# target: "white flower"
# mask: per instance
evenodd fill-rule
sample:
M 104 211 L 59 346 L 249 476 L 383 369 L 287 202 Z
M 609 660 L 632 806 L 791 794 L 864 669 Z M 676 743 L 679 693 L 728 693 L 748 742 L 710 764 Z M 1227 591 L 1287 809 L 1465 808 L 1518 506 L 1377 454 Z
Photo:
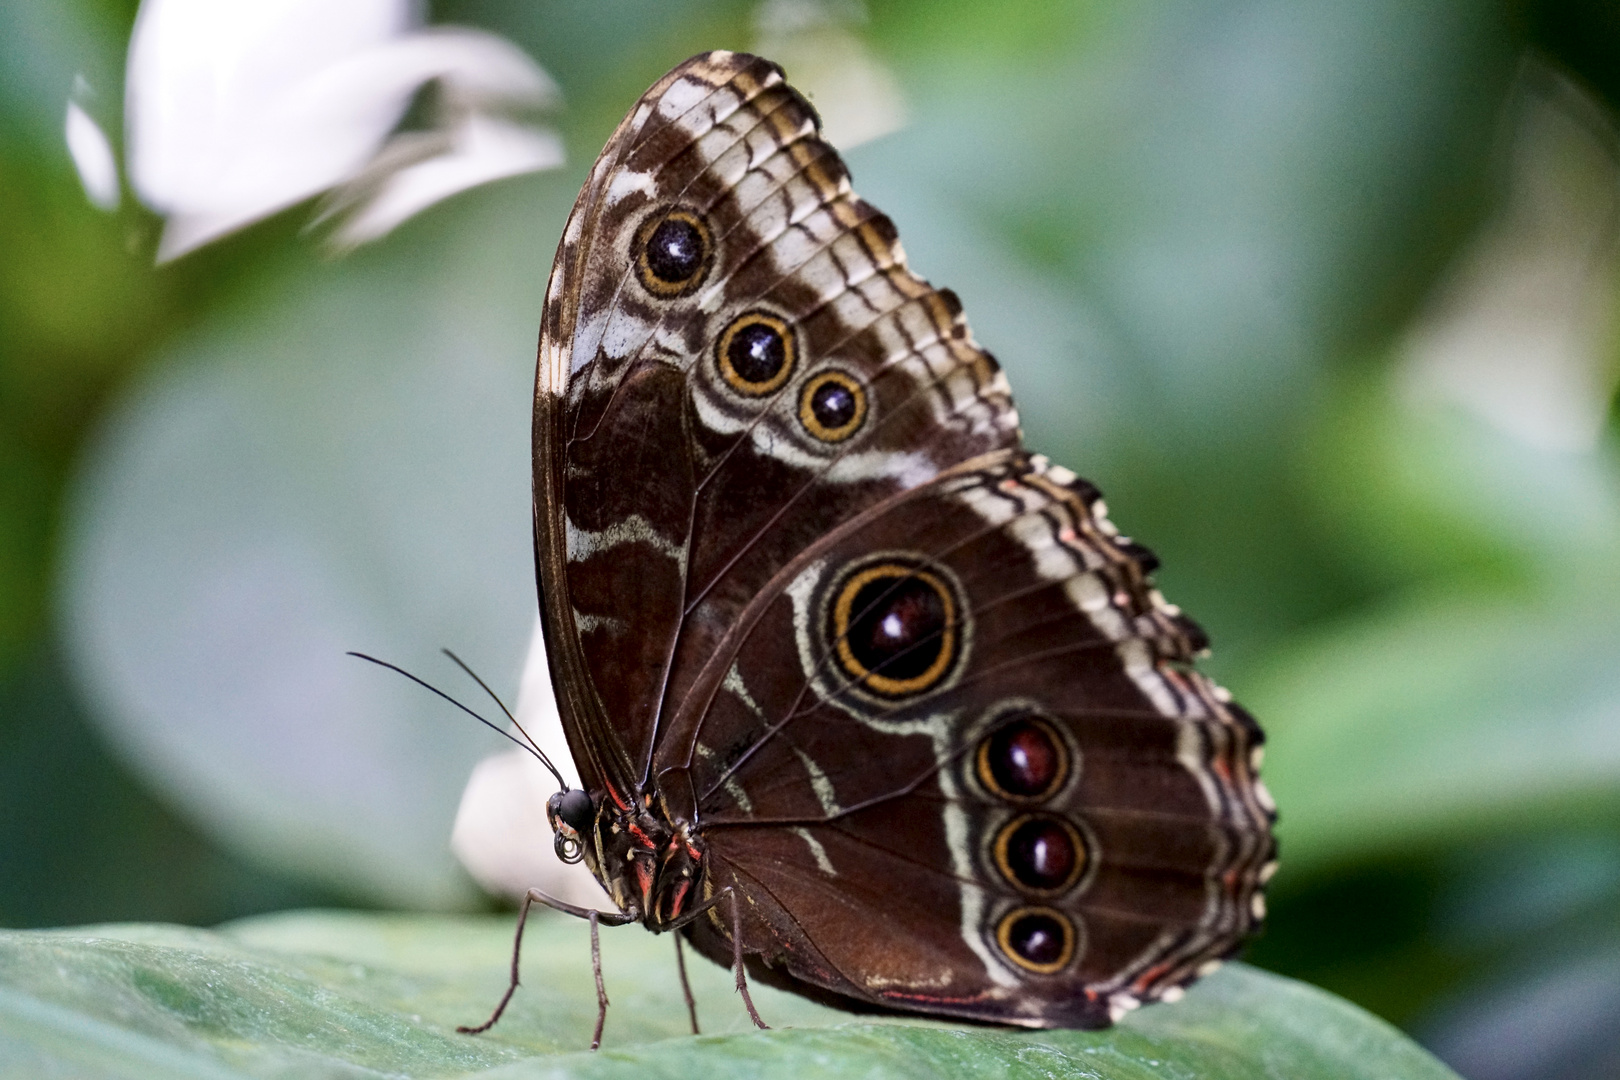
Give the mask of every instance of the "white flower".
M 93 205 L 107 212 L 116 209 L 120 201 L 119 181 L 115 156 L 106 136 L 90 116 L 74 100 L 68 103 L 65 124 L 65 137 L 70 154 L 88 198 Z
M 488 180 L 558 166 L 564 155 L 557 135 L 501 117 L 499 111 L 551 104 L 558 94 L 549 77 L 516 47 L 498 36 L 468 29 L 418 27 L 409 0 L 261 0 L 255 4 L 217 0 L 143 0 L 136 20 L 126 74 L 127 166 L 131 185 L 141 201 L 167 218 L 157 257 L 163 262 L 321 192 L 334 192 L 326 214 L 346 213 L 334 237 L 340 245 L 374 239 L 430 203 Z M 429 132 L 396 132 L 418 90 L 437 79 L 441 107 Z

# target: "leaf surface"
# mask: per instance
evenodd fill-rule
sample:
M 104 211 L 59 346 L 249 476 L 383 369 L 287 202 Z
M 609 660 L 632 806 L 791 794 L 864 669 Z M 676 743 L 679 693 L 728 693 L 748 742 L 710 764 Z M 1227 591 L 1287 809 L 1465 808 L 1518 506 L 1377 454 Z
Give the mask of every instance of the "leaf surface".
M 753 1031 L 722 969 L 695 959 L 689 966 L 705 1036 L 690 1037 L 669 944 L 634 928 L 603 931 L 605 981 L 612 1001 L 602 1052 L 585 1051 L 595 1011 L 586 926 L 551 916 L 532 920 L 525 944 L 524 982 L 504 1020 L 486 1037 L 459 1036 L 454 1026 L 483 1018 L 501 993 L 512 922 L 508 916 L 466 918 L 311 912 L 244 920 L 213 931 L 143 924 L 0 933 L 0 1075 L 64 1075 L 130 1078 L 339 1077 L 702 1077 L 707 1080 L 768 1074 L 799 1077 L 1136 1078 L 1446 1080 L 1454 1074 L 1384 1022 L 1320 990 L 1236 964 L 1195 986 L 1182 1003 L 1147 1008 L 1105 1032 L 962 1029 L 928 1021 L 859 1018 L 763 987 L 753 993 L 772 1030 Z

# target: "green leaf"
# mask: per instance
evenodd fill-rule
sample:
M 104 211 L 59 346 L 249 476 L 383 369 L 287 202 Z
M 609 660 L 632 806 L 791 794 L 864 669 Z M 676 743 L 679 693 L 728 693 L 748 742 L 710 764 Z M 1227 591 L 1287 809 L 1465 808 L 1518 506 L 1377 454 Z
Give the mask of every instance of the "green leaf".
M 1586 576 L 1569 588 L 1532 598 L 1443 595 L 1380 612 L 1307 642 L 1251 682 L 1246 697 L 1270 725 L 1266 780 L 1283 810 L 1279 832 L 1287 873 L 1309 872 L 1381 851 L 1412 851 L 1460 840 L 1499 841 L 1508 833 L 1591 820 L 1620 808 L 1620 669 L 1612 662 L 1620 650 L 1615 583 Z
M 459 1036 L 454 1026 L 484 1017 L 503 989 L 512 922 L 508 917 L 461 918 L 340 913 L 293 913 L 229 924 L 215 932 L 151 924 L 0 933 L 0 1074 L 140 1077 L 638 1077 L 922 1077 L 1238 1078 L 1444 1080 L 1455 1075 L 1387 1024 L 1312 987 L 1234 964 L 1194 988 L 1181 1004 L 1148 1008 L 1106 1032 L 959 1029 L 935 1022 L 861 1019 L 761 986 L 753 994 L 772 1031 L 753 1031 L 722 969 L 699 960 L 689 966 L 706 1036 L 689 1037 L 669 944 L 634 928 L 603 931 L 603 960 L 610 1007 L 602 1052 L 585 1051 L 595 1011 L 585 925 L 545 915 L 532 921 L 525 944 L 524 982 L 504 1020 L 485 1037 Z

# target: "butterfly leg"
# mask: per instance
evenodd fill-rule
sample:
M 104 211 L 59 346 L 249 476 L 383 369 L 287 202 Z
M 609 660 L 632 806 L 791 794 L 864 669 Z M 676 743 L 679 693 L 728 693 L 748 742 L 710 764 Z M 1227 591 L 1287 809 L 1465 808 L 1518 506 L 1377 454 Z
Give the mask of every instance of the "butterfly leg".
M 599 1048 L 609 1001 L 606 995 L 602 972 L 598 931 L 599 915 L 594 909 L 587 914 L 590 930 L 592 963 L 598 1002 L 598 1014 L 590 1047 L 593 1051 Z
M 730 899 L 732 919 L 732 935 L 737 992 L 741 995 L 750 1016 L 758 1029 L 768 1029 L 768 1025 L 762 1020 L 749 994 L 744 966 L 740 922 L 740 907 L 735 892 L 728 886 L 722 894 Z
M 751 1018 L 758 1028 L 768 1030 L 769 1026 L 761 1019 L 748 991 L 743 955 L 740 922 L 740 907 L 734 890 L 728 885 L 699 905 L 688 910 L 665 929 L 677 931 L 723 901 L 730 901 L 736 990 L 741 996 Z
M 463 1034 L 480 1034 L 488 1030 L 499 1020 L 519 985 L 520 953 L 527 916 L 532 905 L 538 903 L 576 917 L 587 918 L 591 923 L 593 954 L 600 1008 L 605 1017 L 606 998 L 602 988 L 597 932 L 598 921 L 611 925 L 621 925 L 633 921 L 631 916 L 615 912 L 598 912 L 559 900 L 537 889 L 530 889 L 521 904 L 513 945 L 509 985 L 489 1019 L 477 1026 L 458 1026 L 456 1030 Z M 599 1039 L 602 1023 L 602 1016 L 598 1016 L 597 1035 Z
M 677 968 L 688 1012 L 693 1035 L 701 1034 L 697 1017 L 694 998 L 689 984 L 684 957 L 681 935 L 677 930 L 674 935 Z

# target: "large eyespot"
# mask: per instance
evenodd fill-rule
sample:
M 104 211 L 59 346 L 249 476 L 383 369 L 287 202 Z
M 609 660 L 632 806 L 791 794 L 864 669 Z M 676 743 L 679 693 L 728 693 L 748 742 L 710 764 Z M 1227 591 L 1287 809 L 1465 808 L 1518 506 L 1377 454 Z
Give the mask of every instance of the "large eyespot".
M 980 783 L 993 794 L 1013 801 L 1030 802 L 1047 798 L 1061 788 L 1069 774 L 1069 755 L 1063 739 L 1048 721 L 1034 714 L 1024 714 L 998 727 L 980 742 L 975 755 L 976 770 Z
M 766 312 L 752 311 L 739 317 L 726 327 L 716 344 L 716 360 L 723 379 L 738 392 L 752 396 L 767 394 L 779 388 L 790 376 L 796 360 L 797 348 L 792 329 L 785 320 Z
M 829 443 L 842 441 L 856 432 L 864 421 L 867 410 L 867 391 L 852 375 L 836 369 L 829 369 L 816 374 L 807 380 L 801 393 L 799 413 L 801 424 L 816 439 Z
M 992 848 L 997 868 L 1008 882 L 1024 891 L 1049 895 L 1063 892 L 1079 880 L 1087 861 L 1086 847 L 1078 831 L 1060 817 L 1024 815 L 1007 823 L 997 834 Z
M 673 208 L 651 215 L 638 232 L 633 252 L 638 278 L 648 291 L 660 297 L 675 297 L 689 292 L 701 283 L 712 263 L 714 251 L 711 231 L 701 217 L 686 209 Z
M 996 940 L 1003 954 L 1019 966 L 1037 974 L 1053 974 L 1064 968 L 1074 957 L 1077 934 L 1075 928 L 1066 915 L 1052 908 L 1027 906 L 1014 909 L 1002 917 L 996 928 Z
M 845 673 L 868 690 L 887 697 L 903 697 L 923 692 L 939 684 L 960 656 L 960 605 L 951 587 L 940 574 L 900 562 L 885 561 L 853 572 L 837 589 L 831 609 L 828 629 L 836 656 Z

